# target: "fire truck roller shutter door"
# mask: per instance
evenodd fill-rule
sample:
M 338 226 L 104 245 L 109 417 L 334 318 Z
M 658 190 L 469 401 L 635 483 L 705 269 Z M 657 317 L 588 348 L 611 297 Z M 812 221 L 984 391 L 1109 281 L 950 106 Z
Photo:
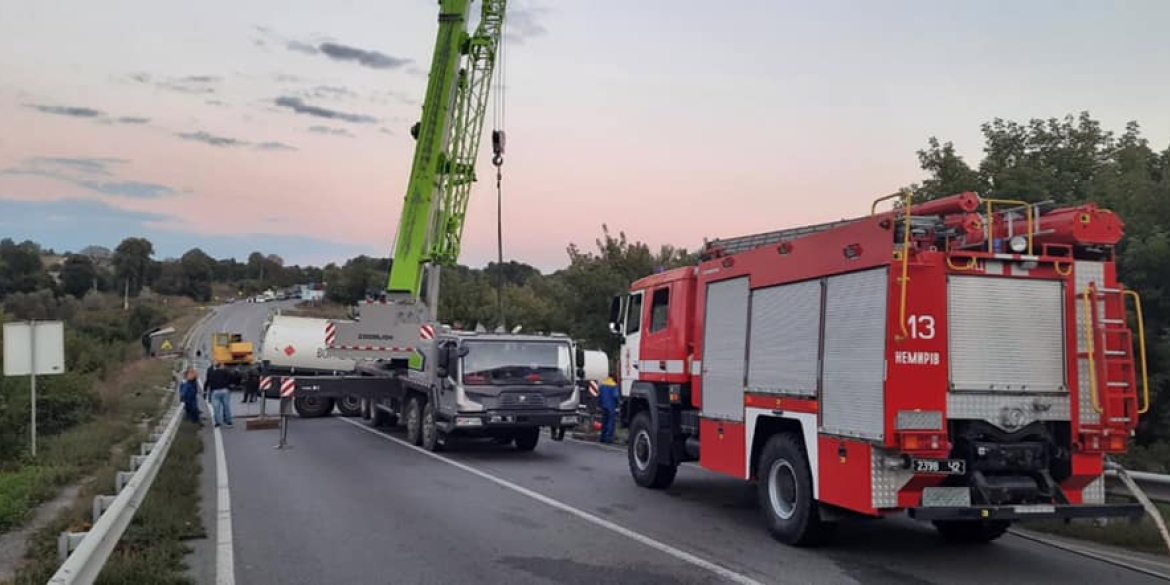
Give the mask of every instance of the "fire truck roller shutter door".
M 889 273 L 886 267 L 828 277 L 826 286 L 824 332 L 824 358 L 822 378 L 822 425 L 825 432 L 859 438 L 880 440 L 884 438 L 885 388 L 885 348 L 887 333 L 887 293 L 889 289 Z
M 807 281 L 758 289 L 752 292 L 748 377 L 748 389 L 753 392 L 774 393 L 801 396 L 815 396 L 817 390 L 822 299 L 821 279 Z
M 707 290 L 703 348 L 702 407 L 704 417 L 736 421 L 743 421 L 744 405 L 745 358 L 746 353 L 749 297 L 749 282 L 747 276 L 709 283 Z

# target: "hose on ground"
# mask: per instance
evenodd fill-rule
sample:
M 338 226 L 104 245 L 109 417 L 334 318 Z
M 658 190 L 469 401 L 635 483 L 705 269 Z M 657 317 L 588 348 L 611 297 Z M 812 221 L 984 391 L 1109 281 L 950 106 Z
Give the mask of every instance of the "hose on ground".
M 1106 468 L 1113 470 L 1134 496 L 1142 505 L 1149 516 L 1153 519 L 1167 548 L 1168 553 L 1170 553 L 1170 533 L 1162 516 L 1156 505 L 1155 505 L 1121 465 L 1111 460 L 1106 460 Z

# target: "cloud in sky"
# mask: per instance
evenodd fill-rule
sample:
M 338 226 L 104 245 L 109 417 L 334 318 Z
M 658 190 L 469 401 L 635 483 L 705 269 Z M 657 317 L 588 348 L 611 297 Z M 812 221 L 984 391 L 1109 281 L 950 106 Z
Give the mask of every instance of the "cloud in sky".
M 40 104 L 26 104 L 26 107 L 38 110 L 43 113 L 57 115 L 85 118 L 96 118 L 104 116 L 103 112 L 89 107 L 63 106 Z
M 349 131 L 348 129 L 321 125 L 313 125 L 308 128 L 309 131 L 314 133 L 350 137 L 354 137 L 354 134 Z
M 176 77 L 159 76 L 141 72 L 130 75 L 130 79 L 139 83 L 152 85 L 159 88 L 171 91 L 190 94 L 211 94 L 217 91 L 215 85 L 222 81 L 222 77 L 211 75 L 192 75 Z
M 148 124 L 151 119 L 143 116 L 131 116 L 109 117 L 105 112 L 91 107 L 75 106 L 67 106 L 44 104 L 25 104 L 25 107 L 33 109 L 45 114 L 95 120 L 97 122 L 103 124 L 112 124 L 117 123 L 121 124 L 140 125 Z
M 296 39 L 282 39 L 268 27 L 254 26 L 256 30 L 269 39 L 280 40 L 287 50 L 315 56 L 322 56 L 335 61 L 347 63 L 352 63 L 368 68 L 382 70 L 392 70 L 405 67 L 414 63 L 411 59 L 389 55 L 379 51 L 360 48 L 350 45 L 332 41 L 319 42 Z M 262 47 L 266 46 L 265 39 L 255 39 L 255 44 Z
M 321 43 L 317 48 L 321 53 L 334 60 L 355 62 L 363 66 L 376 69 L 395 69 L 411 63 L 410 59 L 397 58 L 377 51 L 370 51 L 336 43 Z
M 518 44 L 524 44 L 526 40 L 544 35 L 548 32 L 541 19 L 548 11 L 546 7 L 536 6 L 527 6 L 525 7 L 510 7 L 505 26 L 505 39 Z
M 214 146 L 221 147 L 243 146 L 249 143 L 233 138 L 214 135 L 204 131 L 198 131 L 196 132 L 185 132 L 177 133 L 176 136 L 185 140 L 201 142 Z
M 115 165 L 121 165 L 131 162 L 126 159 L 116 158 L 72 157 L 35 157 L 26 161 L 26 168 L 49 167 L 55 166 L 71 168 L 82 173 L 107 176 L 111 174 L 111 167 Z
M 4 169 L 0 174 L 37 176 L 66 182 L 96 193 L 140 199 L 150 199 L 175 195 L 181 191 L 166 185 L 132 180 L 117 180 L 93 177 L 112 177 L 112 166 L 129 163 L 125 159 L 73 157 L 37 157 L 25 161 L 23 165 Z
M 346 113 L 308 104 L 304 102 L 301 98 L 290 96 L 282 96 L 273 101 L 276 105 L 290 109 L 297 113 L 324 118 L 341 120 L 354 123 L 376 123 L 378 120 L 372 116 L 364 114 Z
M 256 145 L 256 148 L 261 150 L 284 151 L 294 151 L 298 148 L 279 142 L 271 141 L 269 142 L 263 142 Z

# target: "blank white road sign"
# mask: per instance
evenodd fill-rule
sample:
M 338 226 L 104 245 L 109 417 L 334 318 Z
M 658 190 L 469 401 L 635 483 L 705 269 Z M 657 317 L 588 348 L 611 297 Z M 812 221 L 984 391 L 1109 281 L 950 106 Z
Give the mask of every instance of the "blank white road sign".
M 3 352 L 5 376 L 12 376 L 60 374 L 64 372 L 64 330 L 62 321 L 37 321 L 32 323 L 24 321 L 4 323 L 4 333 Z M 32 342 L 35 330 L 35 348 Z M 33 358 L 34 354 L 36 363 L 34 370 Z

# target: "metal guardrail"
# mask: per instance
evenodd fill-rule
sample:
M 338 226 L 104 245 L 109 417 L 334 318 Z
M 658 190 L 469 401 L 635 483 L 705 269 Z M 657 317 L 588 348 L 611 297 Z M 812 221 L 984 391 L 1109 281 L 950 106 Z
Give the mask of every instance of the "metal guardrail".
M 48 583 L 52 585 L 90 584 L 95 582 L 126 529 L 144 500 L 168 453 L 182 420 L 183 408 L 176 393 L 172 392 L 169 398 L 170 404 L 160 423 L 150 434 L 150 440 L 141 445 L 140 454 L 130 457 L 132 471 L 118 471 L 115 477 L 115 496 L 96 495 L 93 502 L 93 526 L 87 532 L 62 532 L 58 540 L 58 551 L 62 564 Z M 181 347 L 188 351 L 193 338 L 214 314 L 213 309 L 192 325 L 182 340 Z
M 1170 503 L 1170 475 L 1136 471 L 1127 471 L 1129 475 L 1147 495 L 1153 501 L 1163 503 Z M 1119 495 L 1130 495 L 1129 491 L 1121 482 L 1115 470 L 1106 470 L 1107 484 L 1106 483 L 1107 493 Z
M 88 584 L 94 582 L 145 498 L 151 485 L 163 463 L 180 425 L 182 410 L 177 398 L 172 397 L 173 401 L 160 425 L 151 435 L 152 441 L 141 445 L 142 454 L 130 457 L 134 472 L 119 472 L 116 476 L 116 496 L 96 495 L 93 501 L 94 523 L 88 532 L 62 532 L 58 542 L 59 555 L 67 557 L 49 582 L 51 584 Z

